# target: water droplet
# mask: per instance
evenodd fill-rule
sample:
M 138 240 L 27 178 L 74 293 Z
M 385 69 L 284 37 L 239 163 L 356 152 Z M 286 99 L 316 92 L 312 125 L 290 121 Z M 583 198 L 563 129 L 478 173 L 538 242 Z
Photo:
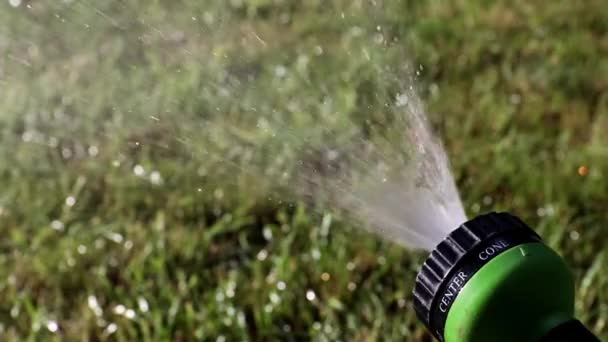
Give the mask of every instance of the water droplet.
M 118 315 L 124 315 L 126 311 L 126 307 L 124 305 L 120 304 L 114 307 L 113 312 Z
M 77 248 L 77 252 L 82 255 L 86 254 L 87 250 L 87 247 L 83 245 L 79 245 Z
M 286 67 L 282 65 L 279 65 L 275 67 L 275 76 L 279 78 L 282 78 L 286 76 L 287 74 L 287 69 Z
M 98 302 L 97 298 L 93 295 L 89 295 L 87 299 L 87 302 L 88 306 L 93 312 L 98 317 L 102 315 L 103 311 Z
M 132 309 L 127 309 L 124 315 L 126 318 L 131 320 L 135 318 L 136 316 L 136 314 L 134 310 Z
M 490 196 L 485 196 L 483 199 L 483 204 L 486 206 L 490 206 L 493 202 L 493 198 Z
M 481 207 L 479 203 L 474 203 L 471 207 L 472 212 L 477 213 L 479 213 L 481 209 Z
M 155 185 L 159 185 L 162 184 L 162 177 L 159 171 L 152 171 L 150 175 L 150 182 Z
M 124 245 L 125 249 L 130 250 L 133 246 L 133 242 L 130 240 L 126 240 L 128 241 L 125 241 Z
M 396 103 L 395 103 L 397 107 L 403 107 L 407 105 L 409 101 L 409 98 L 407 94 L 403 93 L 399 94 L 398 94 L 395 99 Z
M 273 236 L 272 231 L 269 227 L 265 227 L 263 230 L 263 234 L 264 238 L 268 241 L 272 240 Z
M 386 263 L 386 258 L 383 256 L 379 256 L 377 260 L 378 262 L 378 264 L 383 265 Z
M 33 137 L 33 133 L 29 131 L 27 131 L 22 134 L 22 141 L 24 142 L 28 142 L 32 141 Z
M 99 238 L 95 240 L 94 244 L 96 249 L 103 249 L 101 248 L 105 247 L 105 240 Z
M 106 328 L 105 330 L 106 334 L 111 335 L 115 333 L 118 329 L 118 326 L 114 323 L 110 323 Z
M 277 289 L 281 291 L 285 290 L 286 288 L 286 283 L 282 281 L 279 281 L 277 284 Z
M 124 238 L 121 234 L 113 232 L 110 232 L 106 234 L 106 236 L 107 238 L 112 241 L 119 244 L 123 242 Z
M 15 305 L 11 308 L 10 312 L 10 316 L 13 318 L 17 318 L 19 316 L 20 312 L 20 307 L 16 305 Z
M 73 207 L 76 203 L 76 198 L 73 196 L 68 196 L 65 200 L 65 204 L 69 207 Z
M 322 272 L 321 279 L 325 282 L 329 281 L 331 277 L 329 273 L 325 272 L 323 274 Z
M 317 249 L 313 249 L 311 252 L 311 255 L 314 260 L 319 260 L 321 256 L 321 252 Z
M 140 297 L 137 299 L 139 310 L 144 313 L 149 311 L 149 305 L 146 299 L 142 297 Z
M 64 147 L 61 152 L 63 158 L 66 159 L 70 159 L 72 157 L 73 153 L 71 149 Z
M 52 229 L 59 231 L 63 231 L 64 229 L 64 225 L 61 221 L 57 220 L 53 220 L 50 225 Z
M 346 267 L 348 271 L 352 271 L 354 270 L 356 266 L 354 262 L 348 262 L 346 266 Z
M 136 165 L 133 169 L 133 173 L 137 176 L 143 176 L 145 173 L 145 169 L 140 165 Z
M 309 301 L 314 301 L 316 299 L 316 295 L 314 291 L 312 290 L 308 290 L 306 293 L 306 299 Z
M 277 304 L 279 304 L 281 300 L 279 295 L 275 292 L 271 292 L 269 297 L 271 302 L 276 305 Z
M 261 249 L 257 255 L 257 259 L 261 261 L 267 260 L 266 259 L 268 255 L 268 252 L 264 249 Z
M 537 215 L 540 217 L 544 217 L 546 213 L 546 212 L 545 208 L 541 207 L 537 209 Z
M 74 267 L 76 264 L 76 262 L 74 258 L 70 256 L 68 258 L 67 256 L 66 263 L 68 267 Z
M 88 152 L 89 156 L 94 157 L 98 155 L 99 154 L 99 150 L 97 146 L 91 146 L 88 148 Z
M 569 235 L 570 235 L 570 239 L 574 241 L 578 241 L 580 237 L 580 234 L 576 231 L 571 231 Z
M 48 142 L 48 146 L 54 148 L 58 146 L 59 142 L 59 140 L 55 137 L 49 137 Z
M 46 325 L 47 329 L 52 333 L 53 333 L 57 332 L 59 327 L 56 321 L 52 320 L 49 320 Z
M 238 312 L 237 317 L 237 322 L 239 326 L 244 327 L 246 324 L 246 320 L 245 316 L 243 312 Z

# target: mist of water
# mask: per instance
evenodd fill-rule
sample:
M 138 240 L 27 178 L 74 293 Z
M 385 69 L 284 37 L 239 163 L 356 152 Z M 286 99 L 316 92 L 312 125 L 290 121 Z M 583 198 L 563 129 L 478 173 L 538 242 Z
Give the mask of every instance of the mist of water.
M 41 110 L 26 115 L 22 143 L 48 144 L 49 148 L 59 150 L 64 160 L 84 158 L 110 159 L 112 167 L 157 186 L 163 185 L 162 167 L 182 159 L 190 161 L 182 171 L 192 178 L 196 194 L 210 193 L 219 203 L 226 193 L 246 193 L 249 200 L 272 197 L 289 202 L 300 201 L 275 192 L 274 185 L 280 184 L 320 207 L 321 211 L 342 211 L 381 236 L 412 248 L 430 249 L 466 219 L 443 146 L 432 134 L 421 102 L 412 86 L 416 80 L 408 80 L 400 65 L 390 65 L 402 59 L 387 56 L 408 56 L 401 49 L 402 44 L 376 23 L 362 27 L 345 23 L 336 49 L 323 49 L 319 41 L 312 45 L 302 42 L 294 48 L 267 42 L 252 28 L 229 53 L 216 53 L 225 49 L 224 43 L 238 15 L 223 15 L 230 6 L 218 0 L 199 17 L 186 13 L 172 19 L 123 4 L 118 12 L 110 4 L 96 6 L 80 2 L 37 6 L 12 0 L 11 5 L 25 11 L 47 13 L 49 32 L 69 32 L 48 40 L 42 35 L 12 57 L 13 67 L 0 68 L 17 78 L 46 72 L 44 53 L 33 53 L 55 48 L 56 41 L 65 40 L 65 60 L 95 61 L 98 51 L 75 43 L 92 39 L 82 28 L 96 27 L 97 40 L 122 48 L 132 40 L 142 41 L 133 56 L 151 55 L 153 60 L 174 61 L 156 72 L 147 72 L 139 57 L 131 60 L 116 57 L 115 63 L 125 63 L 135 75 L 116 73 L 113 84 L 130 84 L 128 88 L 106 87 L 103 78 L 91 86 L 88 80 L 115 68 L 109 63 L 83 68 L 64 92 L 56 94 L 61 103 L 48 116 L 45 99 L 40 101 Z M 158 165 L 142 165 L 136 157 L 142 148 L 154 155 Z M 111 113 L 110 118 L 96 113 L 104 125 L 78 118 L 80 112 Z M 24 47 L 16 30 L 8 39 L 15 52 Z M 252 63 L 242 56 L 242 49 L 267 58 Z M 50 95 L 28 91 L 28 97 L 44 99 Z M 77 201 L 76 196 L 68 196 L 65 204 L 71 208 Z M 123 33 L 104 36 L 102 28 L 110 32 L 119 29 Z M 347 15 L 336 13 L 336 22 L 342 22 Z M 63 230 L 63 223 L 57 220 L 51 226 Z M 379 8 L 377 21 L 382 22 L 384 12 Z M 85 64 L 74 62 L 73 71 Z M 205 6 L 193 4 L 193 10 L 200 10 Z M 325 72 L 342 77 L 326 77 Z

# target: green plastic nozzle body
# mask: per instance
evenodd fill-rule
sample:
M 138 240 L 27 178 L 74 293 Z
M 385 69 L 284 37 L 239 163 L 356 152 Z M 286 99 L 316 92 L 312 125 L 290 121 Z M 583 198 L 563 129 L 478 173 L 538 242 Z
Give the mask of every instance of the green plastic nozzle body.
M 539 236 L 520 220 L 506 213 L 499 214 L 491 213 L 476 218 L 464 224 L 447 237 L 429 257 L 418 276 L 414 294 L 417 313 L 437 339 L 446 342 L 593 342 L 600 341 L 574 318 L 574 300 L 575 288 L 573 276 L 561 257 L 542 242 Z

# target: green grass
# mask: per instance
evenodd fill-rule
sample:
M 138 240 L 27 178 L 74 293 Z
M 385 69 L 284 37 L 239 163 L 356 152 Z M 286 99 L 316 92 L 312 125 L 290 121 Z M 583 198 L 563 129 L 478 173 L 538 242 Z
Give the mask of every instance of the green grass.
M 569 262 L 577 278 L 577 315 L 600 336 L 608 339 L 608 229 L 608 133 L 608 6 L 605 1 L 387 1 L 320 0 L 106 1 L 24 2 L 17 9 L 0 2 L 0 296 L 0 335 L 2 340 L 215 340 L 222 335 L 227 340 L 430 340 L 413 314 L 410 293 L 416 271 L 425 256 L 382 241 L 328 208 L 320 208 L 285 191 L 301 160 L 326 147 L 343 146 L 364 132 L 379 140 L 396 111 L 384 105 L 407 84 L 403 71 L 420 71 L 415 84 L 427 104 L 430 119 L 445 142 L 468 213 L 509 209 L 533 225 Z M 56 320 L 59 330 L 51 334 L 47 322 Z M 578 174 L 580 165 L 590 168 L 586 177 Z M 307 291 L 315 292 L 315 300 L 307 300 Z M 143 177 L 133 173 L 143 167 Z

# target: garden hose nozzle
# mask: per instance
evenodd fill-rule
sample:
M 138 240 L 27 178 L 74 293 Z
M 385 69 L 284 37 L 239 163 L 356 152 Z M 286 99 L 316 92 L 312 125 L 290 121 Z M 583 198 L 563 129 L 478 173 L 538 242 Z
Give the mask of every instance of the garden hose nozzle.
M 571 342 L 592 342 L 600 341 L 574 317 L 574 279 L 564 262 L 554 251 L 544 244 L 539 236 L 518 218 L 507 213 L 490 213 L 466 222 L 446 237 L 430 255 L 422 267 L 416 279 L 414 294 L 415 309 L 418 316 L 437 339 L 446 342 Z

